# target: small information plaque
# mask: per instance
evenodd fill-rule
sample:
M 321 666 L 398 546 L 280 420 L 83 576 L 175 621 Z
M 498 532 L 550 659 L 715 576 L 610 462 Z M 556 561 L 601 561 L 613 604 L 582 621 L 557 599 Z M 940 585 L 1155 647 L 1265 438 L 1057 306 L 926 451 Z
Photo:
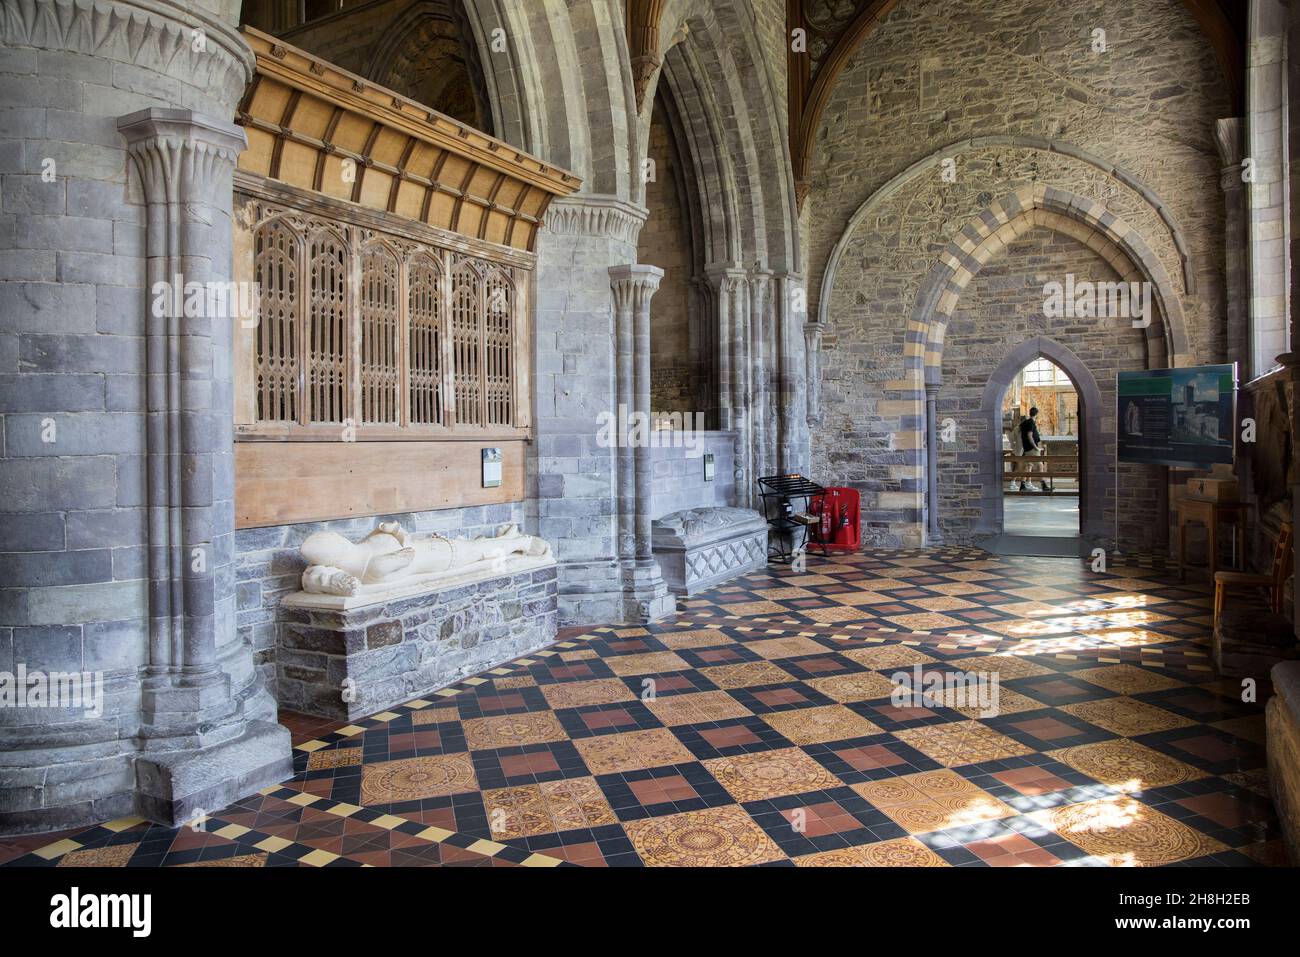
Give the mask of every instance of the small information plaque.
M 499 488 L 502 483 L 503 459 L 501 447 L 482 448 L 482 488 Z
M 704 479 L 705 482 L 713 482 L 715 479 L 715 473 L 716 467 L 714 454 L 705 453 L 703 457 Z

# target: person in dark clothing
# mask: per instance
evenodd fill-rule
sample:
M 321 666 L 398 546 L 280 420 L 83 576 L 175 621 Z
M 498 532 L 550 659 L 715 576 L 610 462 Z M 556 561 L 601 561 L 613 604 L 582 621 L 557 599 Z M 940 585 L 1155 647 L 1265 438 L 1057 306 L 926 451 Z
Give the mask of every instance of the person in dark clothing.
M 1036 406 L 1030 409 L 1029 416 L 1021 421 L 1019 426 L 1021 451 L 1022 455 L 1042 455 L 1041 437 L 1035 420 L 1040 411 Z M 1041 490 L 1031 481 L 1027 482 L 1021 481 L 1020 490 L 1036 492 Z

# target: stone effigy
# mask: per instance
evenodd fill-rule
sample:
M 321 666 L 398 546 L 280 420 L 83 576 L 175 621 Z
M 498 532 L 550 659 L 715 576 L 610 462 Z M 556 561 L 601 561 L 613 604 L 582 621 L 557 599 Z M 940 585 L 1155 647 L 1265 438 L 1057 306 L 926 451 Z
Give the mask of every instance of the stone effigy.
M 447 684 L 544 647 L 555 640 L 558 618 L 556 562 L 549 543 L 508 526 L 494 536 L 467 539 L 412 534 L 397 523 L 382 523 L 357 543 L 335 532 L 314 533 L 299 548 L 308 566 L 302 577 L 303 591 L 282 598 L 277 617 L 277 692 L 282 703 L 300 712 L 353 720 L 428 694 Z
M 335 532 L 319 532 L 309 537 L 299 549 L 308 566 L 302 577 L 303 591 L 310 594 L 381 598 L 390 593 L 435 586 L 442 580 L 474 573 L 504 574 L 522 558 L 551 558 L 551 546 L 543 539 L 521 534 L 516 526 L 508 526 L 493 538 L 451 539 L 435 534 L 421 537 L 409 533 L 398 523 L 382 523 L 358 544 Z

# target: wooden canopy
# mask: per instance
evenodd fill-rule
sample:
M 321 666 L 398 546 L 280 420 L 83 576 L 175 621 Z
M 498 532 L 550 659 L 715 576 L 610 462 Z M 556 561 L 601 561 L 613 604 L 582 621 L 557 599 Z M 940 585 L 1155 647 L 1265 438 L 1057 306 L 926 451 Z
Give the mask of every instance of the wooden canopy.
M 256 55 L 256 76 L 239 109 L 238 120 L 246 129 L 250 146 L 240 157 L 239 169 L 287 184 L 390 213 L 479 240 L 530 251 L 551 199 L 574 192 L 582 183 L 576 176 L 248 26 L 243 33 Z

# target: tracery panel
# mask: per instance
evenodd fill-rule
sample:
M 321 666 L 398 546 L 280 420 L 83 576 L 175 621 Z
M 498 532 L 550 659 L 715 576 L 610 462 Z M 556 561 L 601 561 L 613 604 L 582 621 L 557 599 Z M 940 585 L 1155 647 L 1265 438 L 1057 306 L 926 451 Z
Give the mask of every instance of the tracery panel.
M 412 426 L 445 425 L 444 372 L 443 355 L 446 317 L 443 300 L 445 285 L 442 262 L 430 253 L 420 252 L 413 257 L 409 269 L 409 330 L 408 353 L 409 358 L 410 422 Z
M 307 401 L 303 405 L 304 420 L 300 418 L 300 424 L 319 423 L 342 424 L 348 416 L 346 409 L 348 378 L 348 296 L 349 252 L 346 241 L 333 228 L 323 227 L 313 232 L 308 242 L 308 264 L 307 311 L 305 335 L 306 352 L 305 357 Z
M 335 441 L 405 438 L 526 438 L 528 433 L 527 327 L 525 286 L 530 271 L 510 256 L 495 262 L 489 243 L 470 250 L 463 241 L 436 242 L 396 226 L 390 231 L 371 222 L 351 223 L 323 215 L 310 204 L 298 209 L 244 195 L 238 217 L 247 237 L 243 273 L 257 283 L 261 319 L 239 336 L 237 428 L 240 437 Z
M 360 351 L 361 424 L 401 424 L 400 387 L 402 368 L 400 289 L 400 265 L 397 256 L 385 243 L 371 243 L 364 249 L 361 260 Z
M 257 326 L 254 380 L 256 417 L 261 421 L 296 423 L 299 419 L 299 392 L 300 352 L 299 331 L 301 322 L 300 281 L 301 237 L 282 217 L 263 225 L 254 238 L 254 280 L 260 290 L 260 318 Z
M 483 350 L 483 285 L 476 267 L 471 261 L 461 261 L 455 267 L 452 280 L 453 308 L 452 325 L 454 368 L 455 413 L 457 425 L 479 425 L 484 423 L 482 358 Z

